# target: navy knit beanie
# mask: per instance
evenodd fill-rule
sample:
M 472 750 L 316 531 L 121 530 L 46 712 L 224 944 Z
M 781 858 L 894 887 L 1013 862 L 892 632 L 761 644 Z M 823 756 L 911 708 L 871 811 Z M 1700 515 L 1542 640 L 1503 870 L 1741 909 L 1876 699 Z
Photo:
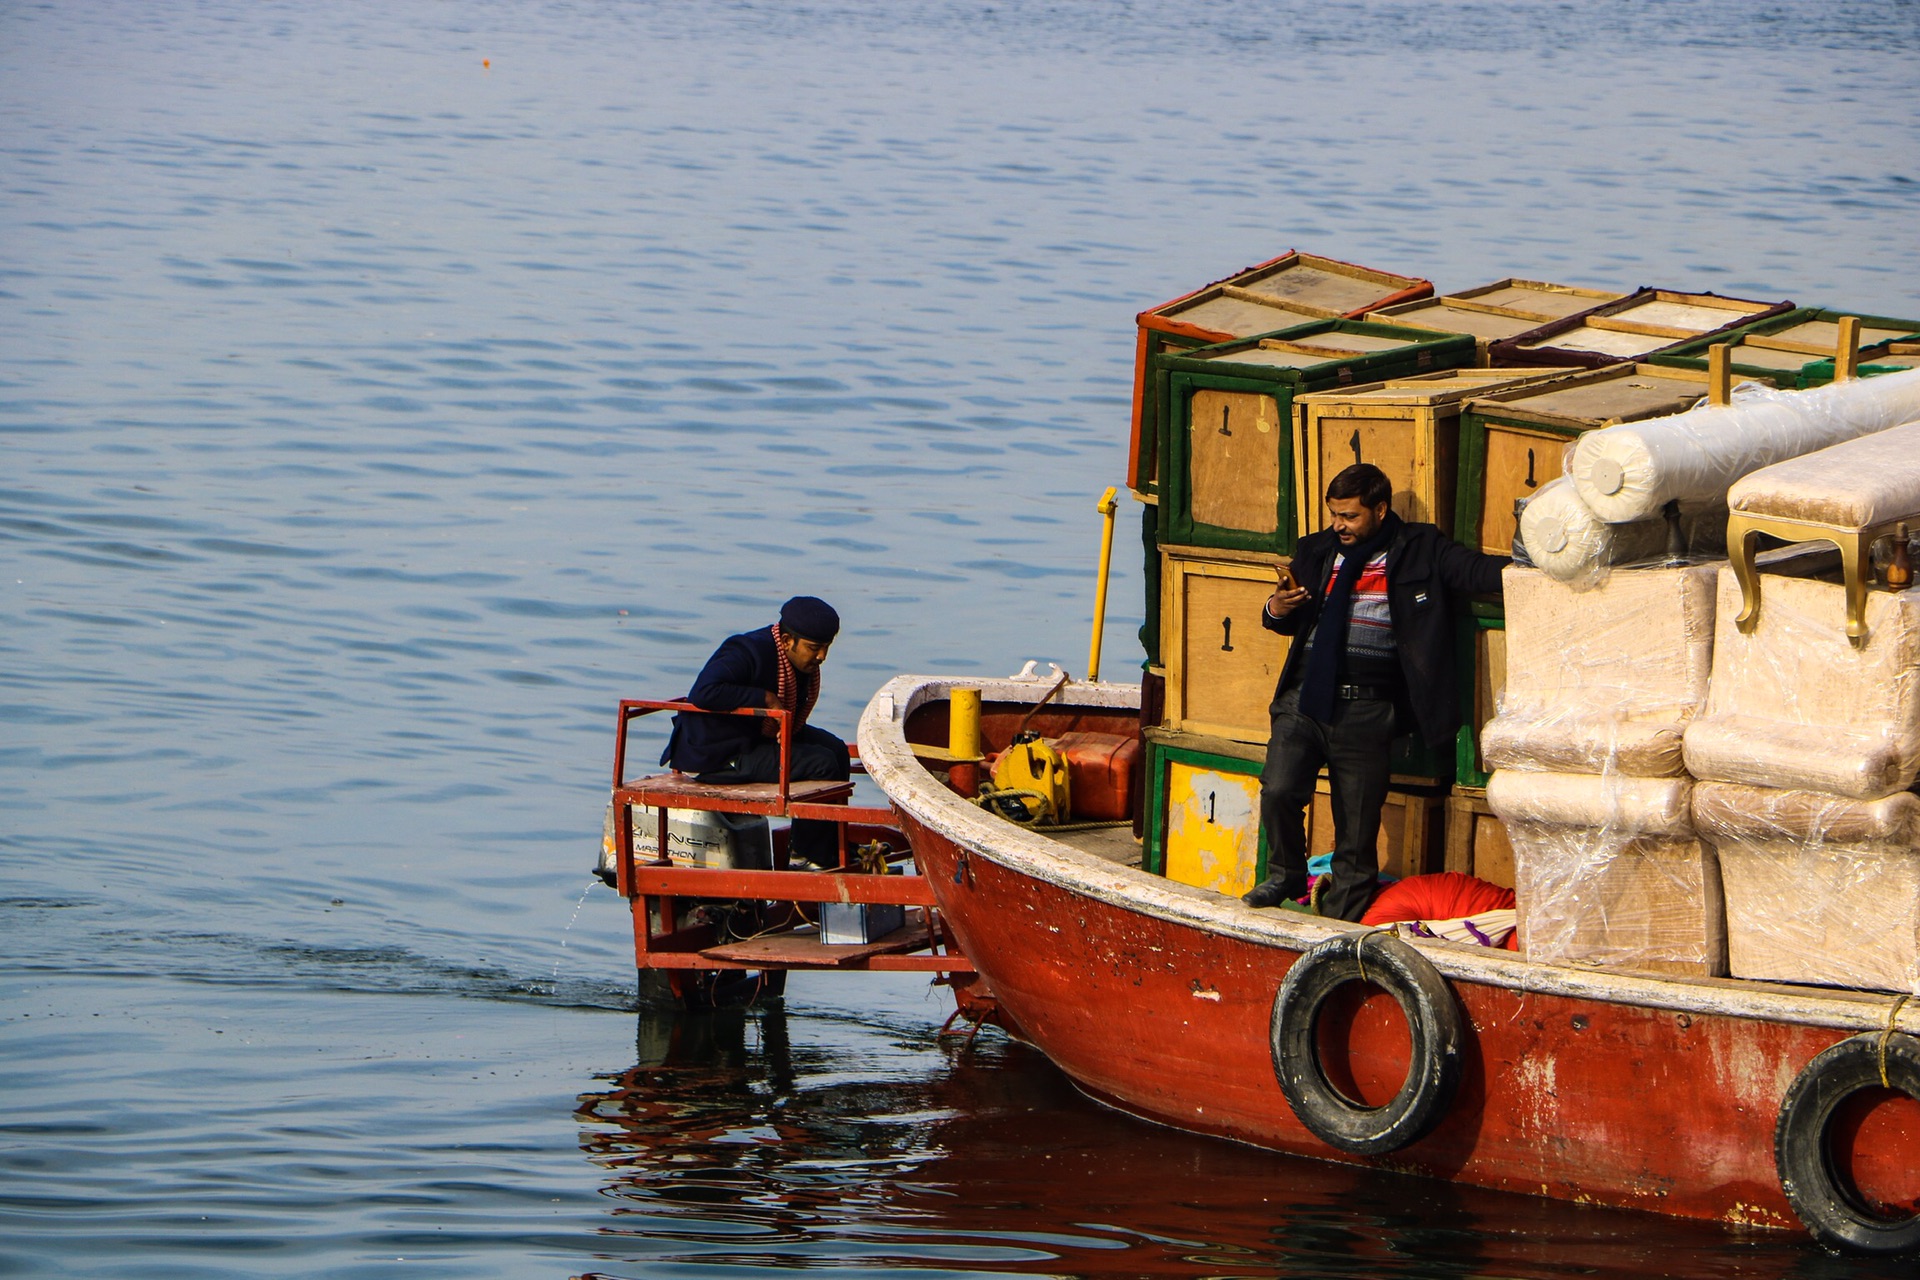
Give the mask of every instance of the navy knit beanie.
M 805 638 L 821 644 L 829 644 L 834 640 L 840 627 L 840 619 L 836 611 L 823 600 L 809 596 L 799 596 L 788 600 L 781 608 L 779 622 L 783 633 Z

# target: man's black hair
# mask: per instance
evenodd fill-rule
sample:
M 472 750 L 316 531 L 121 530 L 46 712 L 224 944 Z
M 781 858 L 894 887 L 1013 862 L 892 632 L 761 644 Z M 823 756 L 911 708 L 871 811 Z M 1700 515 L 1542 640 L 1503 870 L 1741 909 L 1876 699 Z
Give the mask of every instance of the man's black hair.
M 1327 500 L 1357 498 L 1369 509 L 1392 500 L 1392 483 L 1378 467 L 1363 462 L 1350 465 L 1333 477 L 1326 490 Z

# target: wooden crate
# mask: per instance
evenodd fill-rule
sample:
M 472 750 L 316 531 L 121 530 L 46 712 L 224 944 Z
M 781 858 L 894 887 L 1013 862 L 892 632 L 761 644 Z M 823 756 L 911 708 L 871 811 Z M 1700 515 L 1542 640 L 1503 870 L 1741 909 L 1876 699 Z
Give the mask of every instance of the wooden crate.
M 1272 332 L 1317 319 L 1360 316 L 1376 307 L 1430 295 L 1431 282 L 1290 251 L 1138 314 L 1128 485 L 1139 493 L 1158 492 L 1160 451 L 1158 424 L 1160 405 L 1154 393 L 1153 366 L 1160 354 Z
M 1506 640 L 1502 607 L 1476 602 L 1468 615 L 1462 618 L 1456 660 L 1460 670 L 1461 724 L 1456 740 L 1455 781 L 1464 786 L 1484 787 L 1490 773 L 1480 752 L 1480 733 L 1496 713 L 1506 682 Z
M 1179 882 L 1238 896 L 1268 875 L 1270 852 L 1260 830 L 1259 789 L 1264 750 L 1246 744 L 1163 729 L 1147 729 L 1148 816 L 1142 863 L 1144 869 Z M 1444 796 L 1432 791 L 1395 788 L 1388 792 L 1377 846 L 1381 871 L 1399 878 L 1440 870 L 1446 819 Z M 1330 786 L 1323 773 L 1305 818 L 1308 856 L 1329 852 L 1334 843 Z
M 1341 320 L 1318 322 L 1276 334 L 1161 357 L 1158 370 L 1167 430 L 1163 443 L 1161 530 L 1163 539 L 1183 545 L 1284 553 L 1293 545 L 1293 400 L 1301 393 L 1463 365 L 1471 358 L 1473 340 L 1464 336 Z
M 1144 869 L 1181 883 L 1236 896 L 1244 893 L 1267 875 L 1267 851 L 1260 832 L 1259 784 L 1264 751 L 1231 742 L 1151 729 L 1147 731 L 1148 821 L 1142 848 Z
M 1642 289 L 1616 301 L 1548 323 L 1523 335 L 1497 341 L 1489 348 L 1488 359 L 1500 365 L 1577 366 L 1596 368 L 1636 360 L 1688 340 L 1746 325 L 1790 310 L 1791 302 L 1774 303 L 1657 289 Z
M 1264 746 L 1270 735 L 1269 706 L 1291 641 L 1261 625 L 1266 602 L 1276 586 L 1276 568 L 1288 561 L 1279 555 L 1169 546 L 1162 548 L 1161 658 L 1166 672 L 1166 725 L 1177 730 Z
M 1497 391 L 1468 402 L 1460 422 L 1459 486 L 1455 504 L 1454 535 L 1458 541 L 1491 554 L 1509 555 L 1515 530 L 1514 503 L 1562 473 L 1566 448 L 1583 432 L 1605 426 L 1684 412 L 1707 394 L 1706 374 L 1697 371 L 1639 364 L 1619 365 L 1559 378 L 1549 383 Z
M 1863 358 L 1856 371 L 1859 377 L 1869 377 L 1909 370 L 1920 366 L 1920 340 L 1891 343 L 1870 358 Z M 1826 385 L 1834 380 L 1835 374 L 1834 361 L 1828 359 L 1808 365 L 1803 371 L 1802 388 Z
M 1524 384 L 1538 384 L 1577 370 L 1521 369 L 1460 369 L 1393 379 L 1342 390 L 1306 393 L 1295 398 L 1294 483 L 1296 536 L 1323 529 L 1328 521 L 1322 496 L 1332 477 L 1348 466 L 1362 461 L 1381 467 L 1393 484 L 1393 510 L 1407 520 L 1432 523 L 1451 531 L 1457 490 L 1459 417 L 1468 399 Z
M 1734 373 L 1768 382 L 1781 389 L 1804 389 L 1827 384 L 1833 379 L 1841 318 L 1854 313 L 1800 307 L 1776 317 L 1730 331 L 1685 342 L 1648 358 L 1648 364 L 1705 371 L 1710 347 L 1723 342 L 1730 346 L 1730 368 Z M 1920 321 L 1858 314 L 1861 324 L 1858 349 L 1860 364 L 1866 364 L 1893 344 L 1920 336 Z
M 1380 871 L 1399 879 L 1442 870 L 1445 812 L 1444 797 L 1438 793 L 1390 789 L 1383 809 L 1377 847 Z M 1307 850 L 1309 858 L 1331 852 L 1335 842 L 1330 782 L 1323 774 L 1316 784 L 1315 796 L 1307 816 Z
M 1546 323 L 1617 300 L 1624 295 L 1615 292 L 1509 278 L 1488 285 L 1418 301 L 1402 303 L 1368 313 L 1368 319 L 1445 332 L 1470 334 L 1476 338 L 1476 367 L 1487 367 L 1490 344 L 1522 335 Z
M 1515 887 L 1514 853 L 1503 824 L 1487 804 L 1483 790 L 1456 789 L 1446 802 L 1447 821 L 1444 869 L 1475 876 L 1506 888 Z

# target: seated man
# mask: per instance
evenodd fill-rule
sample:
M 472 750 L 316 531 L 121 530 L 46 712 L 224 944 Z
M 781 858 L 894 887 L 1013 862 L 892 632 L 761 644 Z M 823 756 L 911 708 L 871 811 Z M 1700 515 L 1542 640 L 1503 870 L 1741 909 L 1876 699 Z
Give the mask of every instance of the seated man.
M 850 775 L 850 755 L 845 742 L 806 721 L 821 687 L 819 670 L 841 625 L 836 611 L 820 599 L 802 596 L 786 601 L 777 624 L 729 637 L 705 664 L 686 700 L 716 713 L 756 705 L 792 713 L 793 729 L 789 780 L 847 780 Z M 705 783 L 778 782 L 781 748 L 776 719 L 682 713 L 675 716 L 672 735 L 660 761 Z M 837 838 L 833 823 L 797 820 L 791 825 L 791 855 L 823 867 L 837 863 Z M 754 817 L 740 826 L 762 823 Z

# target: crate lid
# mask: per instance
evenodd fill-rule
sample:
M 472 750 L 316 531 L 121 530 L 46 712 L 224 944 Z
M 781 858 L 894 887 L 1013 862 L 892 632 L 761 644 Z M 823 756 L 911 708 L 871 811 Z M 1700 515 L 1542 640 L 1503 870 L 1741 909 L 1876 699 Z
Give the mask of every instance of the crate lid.
M 1537 388 L 1522 387 L 1497 393 L 1493 398 L 1476 401 L 1472 407 L 1493 415 L 1514 417 L 1586 429 L 1614 421 L 1629 421 L 1684 412 L 1706 395 L 1705 378 L 1690 371 L 1638 365 L 1622 365 L 1571 376 Z
M 1474 309 L 1456 304 L 1450 299 L 1438 298 L 1407 303 L 1370 313 L 1368 319 L 1448 332 L 1469 334 L 1478 338 L 1499 339 L 1517 336 L 1539 326 L 1543 318 L 1518 316 Z
M 1521 343 L 1519 348 L 1524 351 L 1546 351 L 1561 350 L 1591 352 L 1627 359 L 1632 359 L 1673 344 L 1673 337 L 1665 335 L 1652 335 L 1583 324 L 1559 333 Z
M 1326 309 L 1296 305 L 1284 305 L 1276 299 L 1251 295 L 1241 290 L 1217 286 L 1160 311 L 1161 316 L 1210 331 L 1245 337 L 1289 327 L 1340 314 Z
M 1355 312 L 1410 288 L 1427 283 L 1417 278 L 1402 276 L 1305 254 L 1295 254 L 1271 266 L 1259 269 L 1231 282 L 1248 291 L 1293 304 L 1305 304 L 1339 314 Z
M 1471 303 L 1541 320 L 1559 319 L 1625 297 L 1623 292 L 1578 287 L 1539 281 L 1510 278 L 1488 285 L 1442 295 L 1446 301 Z
M 1643 300 L 1608 312 L 1611 319 L 1667 329 L 1706 333 L 1768 310 L 1776 304 L 1696 294 L 1687 294 L 1658 290 Z
M 1833 354 L 1839 342 L 1839 315 L 1831 313 L 1833 318 L 1824 318 L 1820 315 L 1748 335 L 1741 344 L 1774 347 L 1787 351 L 1802 351 L 1815 357 Z M 1897 322 L 1892 324 L 1863 319 L 1858 344 L 1863 348 L 1903 338 L 1919 331 L 1916 327 Z
M 1458 369 L 1403 377 L 1351 388 L 1314 392 L 1296 397 L 1296 403 L 1311 405 L 1337 403 L 1406 406 L 1427 406 L 1456 402 L 1513 386 L 1553 380 L 1579 372 L 1572 368 L 1523 367 L 1499 369 Z

